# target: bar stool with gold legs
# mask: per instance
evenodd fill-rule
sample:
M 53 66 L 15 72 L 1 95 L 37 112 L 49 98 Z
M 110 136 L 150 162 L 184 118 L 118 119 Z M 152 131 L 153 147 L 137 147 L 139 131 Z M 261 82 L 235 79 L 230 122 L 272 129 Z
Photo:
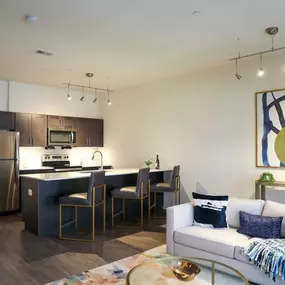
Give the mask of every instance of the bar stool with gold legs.
M 154 195 L 154 202 L 151 206 L 150 209 L 156 208 L 155 209 L 155 213 L 157 210 L 157 193 L 173 193 L 174 195 L 175 205 L 180 204 L 180 176 L 179 174 L 180 170 L 180 166 L 178 165 L 173 167 L 172 178 L 170 182 L 171 183 L 158 183 L 151 185 L 150 190 Z M 162 217 L 155 216 L 158 218 L 165 218 L 165 216 L 160 216 Z
M 59 235 L 60 239 L 72 240 L 87 241 L 95 241 L 95 208 L 102 205 L 103 209 L 103 234 L 105 233 L 105 229 L 106 195 L 105 172 L 92 172 L 90 178 L 89 183 L 88 192 L 82 193 L 76 193 L 59 197 Z M 62 217 L 63 207 L 74 207 L 74 218 L 75 226 L 76 232 L 78 228 L 78 208 L 91 208 L 92 232 L 92 239 L 74 238 L 62 237 Z
M 144 201 L 147 197 L 148 201 L 148 220 L 150 220 L 150 193 L 149 172 L 149 168 L 144 168 L 139 170 L 136 186 L 130 186 L 124 187 L 120 189 L 115 189 L 111 191 L 112 199 L 112 228 L 114 225 L 114 218 L 122 214 L 123 220 L 125 220 L 125 199 L 132 199 L 140 201 L 140 224 L 139 228 L 143 228 L 144 218 L 144 214 L 143 207 Z M 114 214 L 114 204 L 116 199 L 121 199 L 122 203 L 122 210 Z M 132 226 L 133 228 L 137 228 L 136 226 Z

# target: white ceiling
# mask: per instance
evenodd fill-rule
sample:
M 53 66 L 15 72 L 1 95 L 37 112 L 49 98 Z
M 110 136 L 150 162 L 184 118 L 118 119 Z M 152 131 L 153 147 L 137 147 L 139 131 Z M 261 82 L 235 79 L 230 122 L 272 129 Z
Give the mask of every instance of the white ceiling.
M 243 53 L 254 52 L 270 48 L 270 39 L 264 33 L 264 29 L 269 26 L 277 26 L 281 29 L 276 39 L 276 46 L 285 45 L 285 0 L 279 0 L 138 0 L 0 0 L 0 79 L 4 79 L 48 85 L 59 86 L 70 79 L 73 83 L 88 84 L 85 73 L 94 71 L 95 77 L 90 83 L 99 87 L 106 87 L 106 78 L 109 77 L 109 86 L 115 89 L 132 86 L 189 73 L 206 68 L 227 64 L 230 57 L 234 57 L 239 49 Z M 25 14 L 32 14 L 38 16 L 38 21 L 31 25 L 24 21 Z M 52 57 L 41 56 L 34 53 L 38 48 L 55 53 Z M 191 14 L 199 9 L 202 13 Z M 237 45 L 237 37 L 241 38 Z

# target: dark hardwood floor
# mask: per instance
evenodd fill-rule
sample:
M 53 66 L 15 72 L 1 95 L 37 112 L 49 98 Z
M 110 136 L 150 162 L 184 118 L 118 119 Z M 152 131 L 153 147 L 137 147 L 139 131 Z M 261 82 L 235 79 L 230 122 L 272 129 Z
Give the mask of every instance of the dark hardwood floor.
M 24 231 L 24 225 L 21 219 L 17 214 L 10 216 L 0 216 L 0 284 L 23 285 L 33 285 L 44 284 L 75 274 L 142 252 L 165 243 L 165 229 L 159 226 L 166 222 L 162 220 L 154 220 L 148 225 L 144 231 L 129 229 L 117 228 L 114 230 L 107 230 L 106 235 L 102 236 L 98 235 L 94 243 L 70 241 L 64 241 L 54 238 L 42 238 L 28 232 Z

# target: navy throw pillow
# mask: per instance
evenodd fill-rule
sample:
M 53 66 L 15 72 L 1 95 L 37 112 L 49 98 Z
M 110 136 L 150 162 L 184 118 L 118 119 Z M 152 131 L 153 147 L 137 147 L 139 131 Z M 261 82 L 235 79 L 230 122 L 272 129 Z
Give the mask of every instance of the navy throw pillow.
M 194 205 L 194 225 L 204 226 L 205 227 L 224 228 L 228 228 L 226 216 L 226 212 L 228 200 L 228 196 L 222 196 L 208 195 L 200 194 L 193 192 L 192 194 Z
M 255 215 L 241 211 L 240 212 L 240 227 L 238 230 L 239 233 L 247 235 L 252 237 L 269 238 L 281 238 L 281 227 L 283 218 L 282 216 L 278 217 L 268 217 L 259 215 Z

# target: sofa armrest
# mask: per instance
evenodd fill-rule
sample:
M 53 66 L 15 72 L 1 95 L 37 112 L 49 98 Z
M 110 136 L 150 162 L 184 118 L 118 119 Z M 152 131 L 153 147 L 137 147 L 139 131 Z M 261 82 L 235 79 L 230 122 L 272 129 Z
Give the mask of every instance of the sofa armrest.
M 171 254 L 173 254 L 174 248 L 174 233 L 176 229 L 188 226 L 192 226 L 193 225 L 194 217 L 194 208 L 192 204 L 190 203 L 186 203 L 184 204 L 183 204 L 167 208 L 167 222 L 166 229 L 167 233 L 166 237 L 167 243 L 167 252 Z

